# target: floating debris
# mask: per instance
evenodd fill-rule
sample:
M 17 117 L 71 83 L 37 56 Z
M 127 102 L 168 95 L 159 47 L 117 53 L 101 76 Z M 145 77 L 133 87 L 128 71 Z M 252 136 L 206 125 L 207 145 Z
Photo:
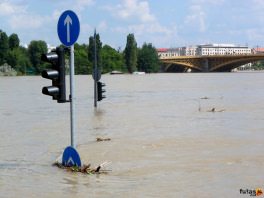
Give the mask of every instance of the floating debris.
M 206 111 L 209 112 L 224 112 L 225 110 L 226 109 L 216 110 L 215 108 L 211 108 L 213 109 Z
M 68 171 L 75 172 L 80 172 L 86 174 L 99 174 L 103 173 L 105 174 L 109 172 L 110 171 L 112 170 L 102 170 L 102 167 L 109 165 L 112 162 L 105 162 L 101 164 L 95 168 L 91 168 L 91 164 L 80 166 L 82 167 L 74 166 L 69 167 L 65 166 L 62 166 L 64 165 L 58 162 L 56 162 L 51 165 L 56 166 L 59 168 L 64 169 Z
M 97 142 L 106 141 L 111 141 L 111 138 L 103 138 L 97 137 L 96 140 Z
M 211 108 L 213 109 L 209 110 L 209 112 L 215 112 L 215 108 Z
M 210 98 L 206 96 L 201 98 L 199 99 L 210 99 Z

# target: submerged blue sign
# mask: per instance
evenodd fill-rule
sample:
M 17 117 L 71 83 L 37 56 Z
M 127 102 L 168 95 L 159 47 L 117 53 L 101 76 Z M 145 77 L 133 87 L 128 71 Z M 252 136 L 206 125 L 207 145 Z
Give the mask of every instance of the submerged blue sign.
M 81 167 L 81 161 L 80 157 L 78 153 L 73 147 L 69 146 L 64 150 L 63 154 L 62 161 L 63 166 L 72 167 L 72 166 L 76 166 Z
M 77 40 L 80 32 L 80 25 L 79 20 L 77 16 L 73 11 L 69 10 L 63 12 L 59 19 L 57 26 L 57 31 L 60 41 L 66 46 L 70 46 L 74 44 Z

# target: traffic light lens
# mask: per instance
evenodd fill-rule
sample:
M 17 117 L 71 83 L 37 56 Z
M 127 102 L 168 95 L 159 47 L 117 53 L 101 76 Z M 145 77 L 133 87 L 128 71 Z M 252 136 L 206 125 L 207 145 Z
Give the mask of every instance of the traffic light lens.
M 54 86 L 49 86 L 47 87 L 43 87 L 42 92 L 43 94 L 47 95 L 54 96 L 59 94 L 59 88 Z
M 56 70 L 43 70 L 42 72 L 42 76 L 43 78 L 52 79 L 57 79 L 59 75 L 59 72 Z
M 41 56 L 41 60 L 46 62 L 50 62 L 55 61 L 58 59 L 58 54 L 56 53 L 51 53 L 53 52 L 46 54 L 42 54 Z

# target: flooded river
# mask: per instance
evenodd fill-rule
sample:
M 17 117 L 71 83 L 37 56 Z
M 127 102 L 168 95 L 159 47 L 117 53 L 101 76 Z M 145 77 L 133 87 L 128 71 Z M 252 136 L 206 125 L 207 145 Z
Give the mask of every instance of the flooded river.
M 76 144 L 83 163 L 90 163 L 94 167 L 105 161 L 112 162 L 104 169 L 111 170 L 108 174 L 94 175 L 86 175 L 64 171 L 51 165 L 70 143 L 70 125 L 69 104 L 58 104 L 49 97 L 41 94 L 42 87 L 50 85 L 52 81 L 36 77 L 0 77 L 0 130 L 1 134 L 0 143 L 0 197 L 135 197 L 246 197 L 250 195 L 241 195 L 240 190 L 264 188 L 264 73 L 258 72 L 244 73 L 211 73 L 179 74 L 117 75 L 103 75 L 101 81 L 106 83 L 106 93 L 107 98 L 100 102 L 97 109 L 93 109 L 93 81 L 91 76 L 76 76 Z M 111 138 L 110 142 L 96 142 L 96 137 Z

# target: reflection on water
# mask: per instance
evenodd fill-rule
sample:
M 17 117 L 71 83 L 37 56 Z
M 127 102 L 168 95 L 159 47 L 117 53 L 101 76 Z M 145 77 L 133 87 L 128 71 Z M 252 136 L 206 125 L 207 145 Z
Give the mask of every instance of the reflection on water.
M 51 166 L 54 161 L 70 143 L 69 104 L 58 104 L 49 97 L 41 94 L 42 87 L 51 83 L 40 77 L 0 77 L 0 129 L 1 133 L 0 146 L 0 190 L 3 197 L 86 197 L 240 197 L 239 190 L 243 188 L 264 188 L 263 168 L 264 110 L 264 73 L 207 73 L 205 74 L 155 74 L 139 76 L 135 75 L 120 75 L 116 76 L 104 75 L 101 80 L 106 83 L 106 99 L 99 103 L 97 109 L 93 109 L 93 82 L 91 76 L 77 76 L 76 81 L 77 90 L 76 119 L 76 142 L 83 162 L 95 166 L 105 161 L 112 161 L 111 165 L 105 168 L 111 170 L 108 175 L 84 175 L 77 173 L 70 173 Z M 110 142 L 96 142 L 96 137 L 111 138 Z M 209 112 L 214 108 L 215 112 Z

